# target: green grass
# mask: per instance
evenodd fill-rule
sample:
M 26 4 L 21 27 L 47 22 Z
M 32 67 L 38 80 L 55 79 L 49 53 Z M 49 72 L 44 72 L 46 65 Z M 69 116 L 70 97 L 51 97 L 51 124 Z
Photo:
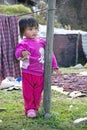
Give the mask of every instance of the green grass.
M 61 72 L 66 73 L 78 73 L 83 72 L 87 72 L 87 67 L 81 68 L 68 68 L 70 67 L 64 68 L 60 67 Z
M 75 119 L 83 117 L 87 117 L 87 97 L 80 97 L 73 99 L 69 98 L 68 96 L 64 95 L 52 90 L 51 97 L 51 108 L 50 106 L 51 117 L 49 118 L 44 118 L 43 115 L 43 110 L 42 105 L 41 103 L 41 107 L 38 113 L 38 117 L 35 119 L 31 119 L 27 118 L 24 114 L 23 102 L 21 90 L 17 90 L 9 91 L 0 90 L 0 108 L 6 108 L 6 110 L 2 111 L 0 111 L 0 120 L 2 120 L 2 122 L 0 124 L 0 130 L 87 130 L 87 124 L 85 123 L 80 124 L 78 125 L 74 125 L 73 122 Z M 68 68 L 67 67 L 66 72 L 70 72 L 70 69 Z M 66 69 L 62 68 L 60 69 L 64 72 L 65 72 L 64 70 Z M 72 105 L 72 108 L 69 107 Z

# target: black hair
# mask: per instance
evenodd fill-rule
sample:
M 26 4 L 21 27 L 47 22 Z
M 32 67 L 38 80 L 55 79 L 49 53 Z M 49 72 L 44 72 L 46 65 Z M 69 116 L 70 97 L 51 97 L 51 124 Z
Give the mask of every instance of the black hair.
M 29 17 L 22 17 L 24 18 L 20 19 L 19 24 L 20 35 L 22 39 L 25 29 L 28 27 L 37 27 L 38 29 L 38 23 L 35 18 L 31 17 L 27 16 Z

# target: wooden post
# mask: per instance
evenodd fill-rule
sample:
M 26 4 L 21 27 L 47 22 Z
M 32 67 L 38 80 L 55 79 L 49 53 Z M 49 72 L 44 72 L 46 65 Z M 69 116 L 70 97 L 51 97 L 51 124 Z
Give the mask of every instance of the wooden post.
M 53 44 L 53 40 L 54 26 L 54 22 L 55 8 L 56 0 L 48 0 L 48 13 L 47 28 L 47 36 L 46 34 L 47 38 L 46 37 L 47 42 L 45 52 L 45 67 L 44 82 L 44 86 L 43 101 L 43 106 L 45 114 L 45 117 L 48 117 L 50 114 L 50 110 L 51 96 L 51 79 L 52 65 L 52 58 Z
M 80 37 L 80 33 L 78 33 L 76 45 L 76 66 L 78 63 L 78 48 Z

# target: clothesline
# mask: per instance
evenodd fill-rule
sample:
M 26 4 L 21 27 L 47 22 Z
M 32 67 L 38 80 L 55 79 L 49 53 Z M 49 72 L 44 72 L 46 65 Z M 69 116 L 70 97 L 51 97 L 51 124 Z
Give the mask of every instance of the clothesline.
M 17 17 L 29 14 L 37 14 L 39 12 L 45 11 L 45 10 L 49 11 L 56 10 L 56 8 L 52 9 L 51 9 L 46 8 L 42 9 L 32 12 L 25 13 L 16 15 L 15 16 L 19 16 Z M 1 15 L 2 15 L 5 16 L 3 15 L 8 16 L 13 16 L 13 15 L 0 14 Z
M 29 14 L 38 14 L 36 13 L 41 12 L 47 10 L 49 11 L 56 10 L 56 8 L 52 9 L 44 8 L 45 9 L 41 9 L 37 11 L 30 13 L 25 13 L 17 15 L 17 16 L 21 16 Z
M 20 68 L 20 63 L 15 59 L 14 54 L 14 50 L 18 42 L 18 17 L 21 16 L 29 14 L 32 14 L 47 10 L 49 11 L 54 10 L 56 9 L 52 9 L 44 8 L 44 9 L 36 11 L 31 13 L 27 13 L 16 15 L 8 16 L 10 15 L 0 14 L 0 33 L 1 31 L 0 35 L 1 39 L 0 37 L 0 84 L 1 82 L 4 78 L 5 78 L 9 76 L 16 77 L 14 78 L 19 77 L 20 77 L 21 73 Z

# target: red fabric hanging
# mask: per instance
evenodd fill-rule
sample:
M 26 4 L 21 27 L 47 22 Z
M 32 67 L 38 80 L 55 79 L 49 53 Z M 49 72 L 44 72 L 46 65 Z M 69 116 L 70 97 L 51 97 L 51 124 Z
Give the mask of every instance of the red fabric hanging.
M 10 16 L 0 15 L 0 84 L 2 80 L 8 76 L 10 76 L 15 77 L 15 78 L 20 76 L 20 65 L 19 61 L 16 60 L 14 53 L 15 48 L 18 43 L 18 17 L 16 16 Z

